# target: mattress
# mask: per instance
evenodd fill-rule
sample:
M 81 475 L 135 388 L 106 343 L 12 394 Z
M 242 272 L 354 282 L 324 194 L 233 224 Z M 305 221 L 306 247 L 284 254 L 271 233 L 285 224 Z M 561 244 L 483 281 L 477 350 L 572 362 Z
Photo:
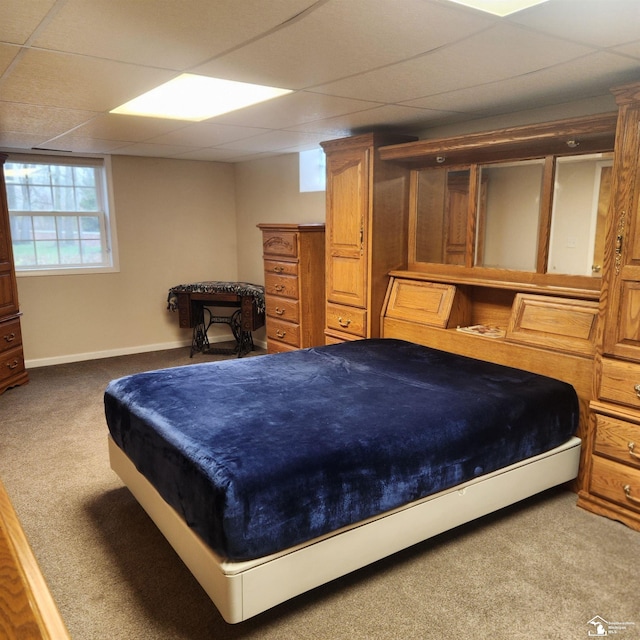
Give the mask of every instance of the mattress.
M 111 438 L 195 533 L 221 556 L 236 561 L 261 557 L 371 517 L 554 448 L 573 436 L 578 424 L 578 401 L 573 387 L 558 380 L 401 341 L 380 338 L 237 360 L 204 363 L 132 375 L 111 382 L 105 391 L 105 411 Z

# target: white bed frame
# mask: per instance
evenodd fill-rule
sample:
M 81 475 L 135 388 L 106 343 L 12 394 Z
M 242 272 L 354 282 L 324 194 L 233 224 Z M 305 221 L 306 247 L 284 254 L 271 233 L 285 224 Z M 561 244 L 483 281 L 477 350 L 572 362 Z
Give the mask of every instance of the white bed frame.
M 431 537 L 575 478 L 578 472 L 581 442 L 577 437 L 550 451 L 369 519 L 275 554 L 246 562 L 230 562 L 213 552 L 186 524 L 173 508 L 169 506 L 109 436 L 109 451 L 111 466 L 158 527 L 204 589 L 228 623 L 238 623 L 309 590 Z

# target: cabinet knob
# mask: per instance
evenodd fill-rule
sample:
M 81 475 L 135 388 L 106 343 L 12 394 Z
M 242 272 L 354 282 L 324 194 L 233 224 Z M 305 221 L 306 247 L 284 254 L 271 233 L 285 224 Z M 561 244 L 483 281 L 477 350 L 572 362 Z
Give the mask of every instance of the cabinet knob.
M 285 312 L 285 310 L 279 307 L 276 307 L 275 309 L 275 313 L 280 316 L 282 316 Z
M 276 266 L 273 268 L 274 272 L 278 273 L 282 273 L 284 270 L 285 269 L 281 266 Z
M 338 318 L 338 322 L 341 327 L 346 328 L 351 324 L 351 319 L 343 319 L 340 315 Z
M 281 292 L 285 289 L 284 285 L 278 284 L 274 286 L 275 291 L 280 292 Z
M 282 339 L 286 336 L 286 332 L 279 329 L 275 331 L 277 337 Z
M 633 442 L 629 442 L 628 444 L 628 448 L 629 454 L 630 456 L 637 460 L 640 460 L 640 454 L 636 453 L 635 450 L 635 443 Z
M 634 384 L 634 390 L 638 398 L 640 398 L 640 384 L 636 384 L 635 386 Z
M 16 336 L 15 332 L 12 332 L 9 334 L 4 335 L 4 338 L 6 342 L 12 342 L 16 337 Z
M 17 358 L 12 361 L 13 362 L 8 362 L 6 366 L 11 370 L 17 368 L 20 362 Z

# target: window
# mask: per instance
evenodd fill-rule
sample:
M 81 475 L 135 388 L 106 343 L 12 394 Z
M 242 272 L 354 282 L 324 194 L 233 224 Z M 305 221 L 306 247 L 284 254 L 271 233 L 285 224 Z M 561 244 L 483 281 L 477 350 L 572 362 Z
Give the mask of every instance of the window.
M 22 273 L 76 273 L 80 270 L 111 271 L 115 268 L 112 235 L 113 220 L 109 215 L 106 184 L 107 163 L 102 158 L 69 158 L 11 155 L 5 164 L 5 175 L 12 241 L 16 271 Z
M 310 192 L 325 191 L 326 187 L 326 157 L 323 149 L 319 148 L 306 151 L 299 152 L 299 188 L 300 192 Z

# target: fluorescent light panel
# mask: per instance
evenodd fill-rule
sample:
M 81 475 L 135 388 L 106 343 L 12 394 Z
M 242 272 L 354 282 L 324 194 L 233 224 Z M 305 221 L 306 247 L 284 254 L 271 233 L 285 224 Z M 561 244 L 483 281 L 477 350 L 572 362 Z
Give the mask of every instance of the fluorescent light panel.
M 525 9 L 549 1 L 547 0 L 450 0 L 450 1 L 467 6 L 501 17 L 509 15 Z
M 214 78 L 191 74 L 183 74 L 170 81 L 112 110 L 112 113 L 194 121 L 201 121 L 290 93 L 290 90 Z

